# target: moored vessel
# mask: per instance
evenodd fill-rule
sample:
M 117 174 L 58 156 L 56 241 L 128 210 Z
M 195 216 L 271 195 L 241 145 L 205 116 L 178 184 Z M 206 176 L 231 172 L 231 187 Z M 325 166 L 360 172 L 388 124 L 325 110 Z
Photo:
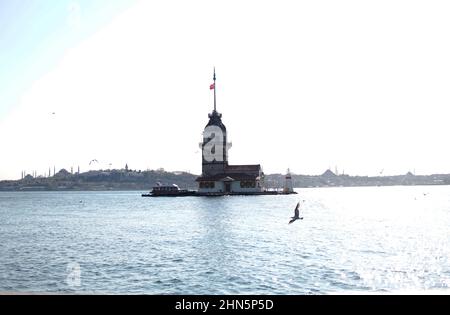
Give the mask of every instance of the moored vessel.
M 147 194 L 142 194 L 142 197 L 161 197 L 168 196 L 172 197 L 183 196 L 193 196 L 197 193 L 195 191 L 191 191 L 186 189 L 180 189 L 177 184 L 167 185 L 163 185 L 159 183 L 157 185 L 153 187 L 151 192 Z

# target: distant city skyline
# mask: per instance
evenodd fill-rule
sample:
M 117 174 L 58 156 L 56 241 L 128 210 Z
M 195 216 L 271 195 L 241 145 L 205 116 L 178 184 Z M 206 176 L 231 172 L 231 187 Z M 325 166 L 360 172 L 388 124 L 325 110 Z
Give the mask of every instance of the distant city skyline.
M 46 172 L 41 172 L 33 170 L 29 171 L 25 170 L 21 172 L 20 176 L 12 180 L 22 179 L 27 176 L 31 176 L 34 178 L 47 178 L 52 177 L 59 173 L 64 172 L 71 174 L 81 174 L 89 172 L 121 171 L 128 170 L 126 163 L 125 167 L 94 168 L 88 168 L 84 171 L 79 167 L 74 167 L 57 169 L 55 166 L 53 170 L 51 168 Z M 274 175 L 279 174 L 283 175 L 287 174 L 313 176 L 325 175 L 330 173 L 339 176 L 345 175 L 356 176 L 383 177 L 387 177 L 407 175 L 411 174 L 420 176 L 437 175 L 449 175 L 450 173 L 417 174 L 416 174 L 415 170 L 409 171 L 403 174 L 391 174 L 387 175 L 380 171 L 378 174 L 371 175 L 359 174 L 347 174 L 344 169 L 340 170 L 335 167 L 334 169 L 330 168 L 327 168 L 317 174 L 299 173 L 294 172 L 290 169 L 278 172 L 266 173 L 268 175 Z M 198 174 L 189 170 L 168 170 L 163 167 L 157 168 L 150 168 L 142 169 L 129 167 L 129 172 L 146 172 L 150 171 L 174 173 L 188 173 L 194 175 L 201 175 L 201 170 Z
M 46 2 L 31 0 L 26 2 L 0 1 L 0 180 L 20 179 L 22 172 L 42 174 L 61 170 L 118 169 L 128 167 L 140 170 L 164 168 L 169 171 L 201 172 L 201 133 L 213 108 L 212 78 L 213 66 L 217 73 L 217 110 L 221 113 L 233 145 L 229 152 L 230 163 L 261 162 L 264 173 L 285 173 L 289 167 L 295 174 L 318 175 L 329 169 L 351 175 L 450 174 L 450 150 L 447 145 L 450 74 L 450 43 L 447 39 L 450 26 L 450 3 L 443 1 L 379 1 L 375 2 L 345 1 L 308 2 L 304 1 L 171 1 L 157 2 L 133 0 L 71 1 Z

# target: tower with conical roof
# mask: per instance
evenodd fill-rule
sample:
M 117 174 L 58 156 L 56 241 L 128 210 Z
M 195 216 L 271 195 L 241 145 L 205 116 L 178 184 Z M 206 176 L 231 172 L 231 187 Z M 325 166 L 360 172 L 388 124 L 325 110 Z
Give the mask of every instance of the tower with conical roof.
M 213 78 L 214 82 L 209 88 L 214 90 L 214 108 L 212 113 L 208 114 L 209 120 L 203 131 L 203 140 L 200 146 L 202 150 L 202 175 L 211 176 L 224 173 L 228 164 L 228 151 L 231 147 L 231 143 L 227 143 L 227 131 L 225 126 L 222 121 L 222 115 L 217 111 L 216 96 L 216 75 L 215 68 Z
M 240 194 L 257 194 L 264 191 L 263 182 L 263 173 L 260 164 L 250 165 L 230 165 L 228 161 L 228 150 L 232 147 L 228 140 L 227 130 L 222 120 L 222 115 L 217 110 L 216 93 L 217 89 L 215 69 L 213 78 L 214 83 L 210 85 L 210 89 L 214 91 L 214 110 L 208 115 L 209 120 L 203 131 L 203 138 L 200 147 L 202 150 L 202 175 L 195 180 L 199 183 L 198 195 L 217 195 Z

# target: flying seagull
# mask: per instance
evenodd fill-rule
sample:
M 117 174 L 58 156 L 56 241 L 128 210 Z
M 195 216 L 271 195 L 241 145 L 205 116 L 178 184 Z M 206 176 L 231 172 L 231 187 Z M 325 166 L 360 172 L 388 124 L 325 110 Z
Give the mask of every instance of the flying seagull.
M 296 221 L 297 220 L 303 220 L 303 217 L 299 217 L 299 212 L 300 202 L 298 202 L 296 207 L 294 211 L 294 217 L 291 217 L 291 221 L 290 219 L 289 224 L 290 224 Z
M 97 163 L 99 162 L 95 159 L 94 159 L 90 161 L 89 165 L 91 165 L 93 163 Z

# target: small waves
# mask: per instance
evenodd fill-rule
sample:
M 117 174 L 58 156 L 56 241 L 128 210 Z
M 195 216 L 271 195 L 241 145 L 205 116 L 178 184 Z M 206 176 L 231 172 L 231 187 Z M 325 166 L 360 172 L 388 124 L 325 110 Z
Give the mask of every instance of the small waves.
M 421 203 L 413 202 L 421 187 L 401 188 L 375 188 L 304 189 L 299 191 L 302 200 L 306 200 L 303 210 L 304 220 L 291 225 L 287 223 L 298 196 L 263 196 L 256 198 L 209 198 L 162 199 L 140 198 L 140 193 L 31 193 L 0 193 L 5 198 L 0 198 L 0 291 L 132 294 L 424 294 L 449 294 L 450 279 L 450 239 L 447 234 L 450 223 L 450 206 L 443 210 L 444 205 L 449 205 L 450 187 L 426 188 L 433 192 Z M 71 278 L 74 271 L 67 266 L 79 266 L 79 284 Z

